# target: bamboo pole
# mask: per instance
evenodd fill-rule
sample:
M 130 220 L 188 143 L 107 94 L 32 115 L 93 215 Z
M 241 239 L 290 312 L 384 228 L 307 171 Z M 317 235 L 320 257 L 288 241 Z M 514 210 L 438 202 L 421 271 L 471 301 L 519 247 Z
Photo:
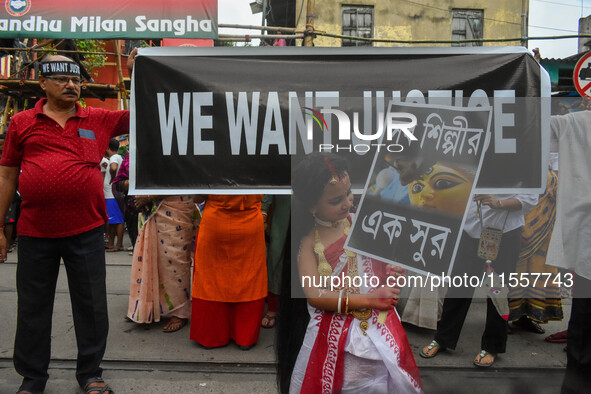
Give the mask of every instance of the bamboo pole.
M 304 46 L 315 46 L 313 41 L 314 37 L 314 22 L 315 14 L 314 16 L 315 0 L 307 0 L 307 5 L 306 24 L 305 31 Z
M 3 115 L 3 116 L 0 127 L 0 135 L 4 134 L 4 131 L 7 123 L 9 108 L 11 104 L 12 97 L 8 96 L 4 110 Z
M 304 34 L 282 35 L 227 35 L 219 34 L 217 40 L 220 41 L 249 41 L 253 39 L 297 39 L 304 38 Z
M 262 26 L 264 27 L 266 24 L 267 4 L 267 0 L 263 0 L 263 4 L 262 19 Z M 265 31 L 266 33 L 265 29 L 261 29 L 261 34 L 264 35 Z
M 116 67 L 117 69 L 118 83 L 120 90 L 117 96 L 121 96 L 120 104 L 122 100 L 124 110 L 125 109 L 128 109 L 127 97 L 127 93 L 125 87 L 122 70 L 121 61 L 121 44 L 120 40 L 114 40 Z
M 414 44 L 450 44 L 473 43 L 477 42 L 482 43 L 519 42 L 525 38 L 525 40 L 554 40 L 578 38 L 591 38 L 591 34 L 579 34 L 551 36 L 534 36 L 487 39 L 449 40 L 403 40 L 383 38 L 370 38 L 349 36 L 338 34 L 334 34 L 317 30 L 314 30 L 314 35 L 324 36 L 334 38 L 387 43 L 396 43 L 413 45 Z M 12 51 L 17 52 L 21 51 L 38 52 L 51 52 L 56 50 L 22 48 L 0 47 L 0 51 Z M 261 36 L 257 35 L 234 36 L 232 35 L 220 35 L 224 40 L 231 41 L 238 37 L 243 37 L 242 41 L 248 41 L 248 38 L 268 38 L 274 36 L 270 35 Z M 115 56 L 114 52 L 96 52 L 88 51 L 60 50 L 60 52 L 67 53 L 110 55 Z M 292 36 L 283 35 L 279 38 L 301 38 L 304 34 L 295 34 Z M 277 30 L 288 31 L 283 28 L 270 27 L 266 30 Z M 245 28 L 254 28 L 260 30 L 261 26 L 245 26 Z M 126 57 L 129 55 L 121 53 L 121 57 Z M 228 28 L 234 25 L 223 25 Z M 290 30 L 297 31 L 294 28 Z
M 39 48 L 35 49 L 31 48 L 24 48 L 4 47 L 0 47 L 0 50 L 4 51 L 27 52 L 54 52 L 58 51 L 61 53 L 76 53 L 85 54 L 108 55 L 116 55 L 112 52 L 95 52 L 91 51 L 69 50 L 58 50 L 54 48 L 47 49 Z M 121 56 L 127 56 L 126 54 Z
M 31 47 L 30 50 L 34 50 L 41 47 L 48 45 L 55 41 L 57 39 L 48 39 Z M 56 46 L 62 42 L 65 40 L 60 40 Z
M 386 39 L 374 38 L 358 37 L 339 34 L 335 34 L 316 30 L 314 32 L 315 35 L 334 38 L 356 40 L 361 41 L 376 42 L 391 43 L 415 45 L 416 44 L 442 44 L 465 43 L 474 43 L 497 42 L 514 42 L 521 41 L 523 37 L 513 38 L 487 39 L 477 39 L 455 40 L 404 40 Z M 549 39 L 549 37 L 529 37 L 529 39 Z M 569 36 L 554 37 L 557 38 L 574 38 Z
M 281 27 L 265 26 L 251 25 L 229 24 L 220 24 L 219 23 L 218 28 L 229 28 L 246 29 L 253 30 L 280 31 L 290 33 L 296 32 L 296 28 Z
M 14 102 L 13 109 L 13 115 L 18 113 L 18 101 L 14 100 L 9 96 L 7 99 L 6 105 L 4 111 L 4 115 L 0 127 L 0 134 L 4 133 L 4 129 L 7 123 L 8 119 L 8 114 L 13 100 Z M 22 66 L 23 60 L 22 54 L 20 54 L 16 61 L 15 67 L 18 69 Z M 29 39 L 24 39 L 24 46 L 28 45 Z

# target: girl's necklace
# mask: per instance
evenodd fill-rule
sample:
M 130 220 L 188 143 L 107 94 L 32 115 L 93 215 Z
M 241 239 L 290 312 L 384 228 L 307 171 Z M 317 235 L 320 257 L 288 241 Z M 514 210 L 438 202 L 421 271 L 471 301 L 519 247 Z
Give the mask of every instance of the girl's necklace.
M 325 248 L 319 236 L 318 228 L 316 226 L 315 231 L 315 242 L 314 251 L 318 257 L 318 271 L 321 276 L 331 277 L 333 270 L 328 262 L 324 253 Z M 363 335 L 367 335 L 366 331 L 369 327 L 368 319 L 372 316 L 372 309 L 368 308 L 363 310 L 353 310 L 349 312 L 360 321 L 359 326 L 362 331 Z M 352 280 L 358 273 L 358 265 L 357 254 L 349 250 L 345 250 L 347 257 L 346 275 Z M 360 293 L 360 288 L 352 286 L 350 287 L 345 286 L 335 290 L 346 289 L 346 294 L 356 294 Z M 348 218 L 343 220 L 344 228 L 344 234 L 348 235 L 350 231 L 350 224 Z M 335 227 L 341 222 L 337 221 Z
M 325 248 L 320 238 L 318 227 L 315 227 L 315 240 L 314 251 L 318 258 L 318 271 L 321 276 L 330 277 L 332 274 L 333 270 L 331 266 L 328 262 L 324 253 Z M 348 250 L 344 250 L 348 258 L 347 269 L 346 274 L 351 277 L 357 274 L 357 254 Z M 350 231 L 350 224 L 348 218 L 334 222 L 330 222 L 330 226 L 322 226 L 327 227 L 336 228 L 342 221 L 344 226 L 343 230 L 345 235 L 348 235 Z M 351 289 L 350 292 L 359 292 L 359 289 Z M 316 218 L 314 220 L 319 220 L 325 223 L 329 223 Z
M 315 224 L 316 224 L 322 227 L 331 228 L 336 228 L 338 225 L 340 221 L 329 221 L 323 220 L 319 218 L 316 216 L 314 216 L 314 218 Z

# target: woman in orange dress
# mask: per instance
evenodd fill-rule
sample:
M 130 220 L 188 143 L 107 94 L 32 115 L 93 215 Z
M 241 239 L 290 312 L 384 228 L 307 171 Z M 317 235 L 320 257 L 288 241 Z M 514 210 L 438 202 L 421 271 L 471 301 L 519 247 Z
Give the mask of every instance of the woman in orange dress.
M 206 348 L 226 346 L 231 339 L 243 350 L 248 350 L 257 343 L 267 290 L 266 256 L 265 251 L 264 224 L 261 208 L 262 195 L 209 195 L 206 202 L 197 238 L 195 254 L 195 266 L 192 293 L 193 300 L 190 338 Z

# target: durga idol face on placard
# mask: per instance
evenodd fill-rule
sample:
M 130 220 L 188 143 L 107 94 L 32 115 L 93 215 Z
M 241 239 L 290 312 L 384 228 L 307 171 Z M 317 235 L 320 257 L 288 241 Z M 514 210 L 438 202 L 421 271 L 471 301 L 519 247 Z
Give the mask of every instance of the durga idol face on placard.
M 408 189 L 410 202 L 413 205 L 432 209 L 445 212 L 456 216 L 463 217 L 468 201 L 475 176 L 468 172 L 450 165 L 442 164 L 439 163 L 434 165 L 416 180 L 411 182 Z

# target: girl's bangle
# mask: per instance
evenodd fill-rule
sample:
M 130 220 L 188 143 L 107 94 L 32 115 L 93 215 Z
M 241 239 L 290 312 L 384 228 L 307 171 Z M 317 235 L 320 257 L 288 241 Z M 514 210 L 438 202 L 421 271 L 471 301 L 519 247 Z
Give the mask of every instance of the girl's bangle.
M 339 314 L 341 314 L 342 309 L 341 304 L 343 290 L 340 290 L 338 299 L 337 312 Z
M 348 315 L 349 313 L 348 309 L 349 305 L 349 295 L 347 291 L 346 298 L 345 315 Z

